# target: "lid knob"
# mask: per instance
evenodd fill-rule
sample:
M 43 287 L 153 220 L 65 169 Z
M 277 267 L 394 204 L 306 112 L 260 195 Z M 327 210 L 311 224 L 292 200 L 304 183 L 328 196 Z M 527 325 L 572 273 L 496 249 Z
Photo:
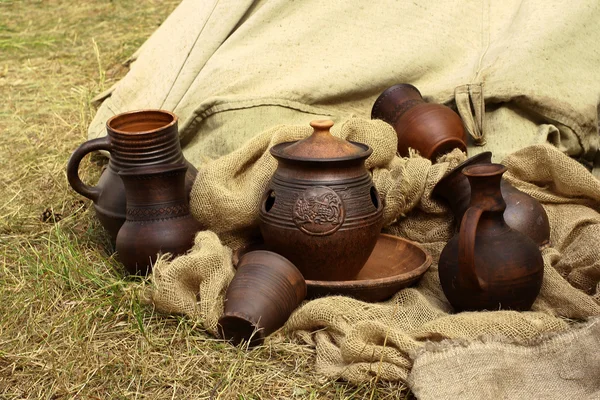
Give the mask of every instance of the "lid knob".
M 332 126 L 333 128 L 334 122 L 331 120 L 314 120 L 310 122 L 310 126 L 315 130 L 315 133 L 330 133 L 329 131 Z

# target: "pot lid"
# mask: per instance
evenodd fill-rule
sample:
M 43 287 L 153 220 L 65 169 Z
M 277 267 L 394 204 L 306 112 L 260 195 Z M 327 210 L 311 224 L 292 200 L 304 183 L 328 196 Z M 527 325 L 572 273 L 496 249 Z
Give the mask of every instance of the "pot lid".
M 364 144 L 352 142 L 334 136 L 330 133 L 330 129 L 335 123 L 330 120 L 315 120 L 310 122 L 310 125 L 314 130 L 310 137 L 295 142 L 283 143 L 275 146 L 271 149 L 271 153 L 275 156 L 288 159 L 301 160 L 327 160 L 352 159 L 369 156 L 372 151 L 370 147 Z

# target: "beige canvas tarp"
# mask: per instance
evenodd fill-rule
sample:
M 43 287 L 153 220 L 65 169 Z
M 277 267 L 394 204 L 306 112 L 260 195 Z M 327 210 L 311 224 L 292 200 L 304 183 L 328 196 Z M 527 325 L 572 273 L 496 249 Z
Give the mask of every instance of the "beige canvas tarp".
M 173 111 L 181 118 L 179 127 L 187 158 L 194 164 L 231 152 L 256 134 L 278 124 L 304 124 L 318 116 L 326 116 L 340 122 L 353 115 L 368 118 L 375 99 L 387 86 L 408 81 L 418 87 L 427 99 L 456 107 L 477 142 L 486 144 L 470 151 L 492 150 L 496 162 L 513 151 L 531 144 L 549 141 L 563 151 L 591 165 L 598 150 L 597 113 L 600 90 L 600 3 L 595 0 L 583 0 L 575 2 L 531 0 L 410 1 L 312 0 L 295 1 L 281 0 L 258 1 L 240 0 L 184 0 L 144 45 L 130 71 L 110 92 L 89 128 L 89 137 L 105 136 L 105 121 L 115 113 L 144 108 L 161 108 Z

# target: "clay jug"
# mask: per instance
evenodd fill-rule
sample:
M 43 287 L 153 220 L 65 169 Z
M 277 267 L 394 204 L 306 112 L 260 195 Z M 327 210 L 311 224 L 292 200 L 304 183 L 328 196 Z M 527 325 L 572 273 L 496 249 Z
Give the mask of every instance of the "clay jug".
M 415 149 L 424 157 L 434 161 L 440 156 L 456 148 L 466 151 L 466 136 L 462 121 L 459 115 L 447 106 L 433 103 L 426 103 L 418 89 L 411 84 L 398 84 L 387 89 L 378 97 L 373 106 L 371 115 L 371 119 L 380 119 L 392 125 L 398 135 L 398 151 L 400 155 L 405 157 L 409 155 L 409 148 Z
M 311 121 L 314 132 L 310 137 L 296 142 L 280 143 L 269 151 L 278 161 L 278 166 L 262 198 L 260 212 L 260 228 L 267 248 L 291 261 L 301 272 L 306 279 L 317 280 L 345 280 L 354 278 L 365 264 L 374 248 L 383 224 L 383 206 L 370 174 L 363 164 L 373 151 L 369 146 L 332 136 L 329 130 L 333 125 L 332 121 Z
M 196 233 L 202 229 L 201 224 L 190 215 L 187 193 L 185 189 L 185 178 L 188 167 L 185 163 L 148 166 L 124 170 L 119 173 L 124 185 L 127 203 L 126 220 L 119 231 L 116 240 L 116 249 L 120 260 L 131 274 L 145 274 L 150 272 L 158 253 L 170 253 L 175 256 L 183 254 L 193 246 Z
M 543 276 L 543 259 L 537 245 L 527 236 L 509 227 L 506 223 L 503 216 L 506 206 L 500 190 L 501 177 L 507 168 L 500 164 L 484 164 L 465 167 L 463 171 L 471 186 L 471 202 L 462 219 L 459 232 L 447 244 L 440 255 L 439 266 L 439 278 L 445 295 L 456 311 L 471 310 L 496 310 L 501 309 L 528 310 L 536 299 L 541 287 Z
M 506 206 L 504 217 L 507 224 L 512 228 L 528 236 L 541 247 L 548 245 L 550 237 L 550 227 L 548 217 L 543 207 L 537 200 L 509 184 L 506 180 L 502 178 L 501 185 L 501 190 Z M 483 152 L 468 159 L 456 167 L 437 183 L 433 191 L 433 195 L 444 200 L 449 204 L 457 223 L 456 227 L 458 231 L 464 213 L 469 206 L 471 189 L 468 179 L 462 173 L 463 168 L 473 165 L 491 163 L 492 152 Z
M 126 218 L 126 203 L 124 186 L 118 175 L 119 171 L 137 167 L 185 162 L 188 168 L 186 176 L 186 191 L 190 191 L 197 173 L 196 169 L 184 159 L 179 140 L 177 126 L 178 119 L 173 113 L 162 110 L 141 110 L 116 115 L 107 121 L 107 136 L 87 141 L 78 147 L 72 154 L 67 165 L 67 176 L 72 189 L 93 201 L 97 216 L 114 241 Z M 110 153 L 110 159 L 96 186 L 88 186 L 81 181 L 78 171 L 81 160 L 86 154 L 99 150 L 104 150 Z

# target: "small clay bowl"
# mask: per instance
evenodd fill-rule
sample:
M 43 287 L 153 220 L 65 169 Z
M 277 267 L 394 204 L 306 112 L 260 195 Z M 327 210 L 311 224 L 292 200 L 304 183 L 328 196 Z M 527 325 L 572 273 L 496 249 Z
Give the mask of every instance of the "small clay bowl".
M 331 295 L 343 295 L 369 302 L 378 302 L 389 298 L 401 289 L 409 286 L 418 280 L 428 269 L 432 262 L 431 256 L 418 244 L 396 236 L 380 233 L 373 252 L 355 279 L 326 281 L 322 280 L 306 280 L 307 290 L 307 298 L 311 299 Z M 246 253 L 266 248 L 265 243 L 253 243 L 234 252 L 233 259 L 234 266 L 239 265 L 239 261 Z
M 237 345 L 246 341 L 250 347 L 260 345 L 268 335 L 283 326 L 291 314 L 305 298 L 307 292 L 305 280 L 299 270 L 286 258 L 273 252 L 262 250 L 248 252 L 241 256 L 237 264 L 237 272 L 229 286 L 226 295 L 224 315 L 218 320 L 218 328 L 223 338 Z

